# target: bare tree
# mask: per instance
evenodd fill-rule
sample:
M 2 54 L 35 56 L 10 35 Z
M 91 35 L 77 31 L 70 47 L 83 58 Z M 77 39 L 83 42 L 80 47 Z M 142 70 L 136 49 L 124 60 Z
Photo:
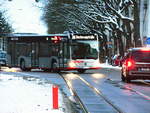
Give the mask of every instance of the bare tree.
M 135 47 L 140 45 L 138 41 L 140 35 L 139 34 L 139 13 L 138 9 L 139 5 L 138 6 L 139 2 L 135 0 L 107 0 L 99 1 L 95 0 L 91 0 L 87 2 L 81 7 L 76 8 L 86 17 L 83 18 L 88 18 L 86 23 L 90 23 L 89 29 L 98 33 L 99 33 L 103 38 L 104 34 L 108 37 L 106 41 L 112 40 L 110 39 L 113 38 L 114 42 L 118 42 L 114 46 L 119 49 L 119 53 L 122 55 L 124 54 L 124 50 L 130 47 Z M 86 27 L 87 27 L 87 25 L 83 25 Z
M 105 50 L 109 49 L 107 42 L 114 40 L 112 41 L 114 41 L 114 45 L 113 45 L 115 49 L 114 51 L 116 54 L 118 50 L 121 55 L 123 55 L 125 50 L 131 47 L 139 46 L 141 44 L 137 41 L 140 37 L 139 32 L 139 0 L 87 0 L 69 0 L 71 1 L 65 0 L 51 0 L 50 4 L 48 5 L 46 9 L 48 9 L 46 14 L 45 15 L 47 22 L 51 24 L 51 27 L 48 27 L 51 29 L 52 25 L 54 27 L 56 26 L 62 29 L 59 31 L 68 30 L 74 30 L 80 32 L 97 33 L 101 42 L 102 46 L 102 49 L 105 48 Z M 53 24 L 52 21 L 56 21 Z M 106 54 L 110 54 L 108 53 L 106 52 Z M 56 31 L 59 29 L 55 30 Z
M 2 15 L 5 13 L 0 12 L 0 33 L 9 33 L 13 31 L 11 25 L 7 22 L 5 17 Z

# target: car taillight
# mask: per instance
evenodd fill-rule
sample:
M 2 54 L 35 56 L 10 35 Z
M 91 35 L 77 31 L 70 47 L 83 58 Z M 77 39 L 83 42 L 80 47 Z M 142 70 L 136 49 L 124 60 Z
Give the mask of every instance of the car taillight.
M 126 60 L 126 66 L 129 70 L 134 68 L 135 63 L 134 60 L 130 59 Z

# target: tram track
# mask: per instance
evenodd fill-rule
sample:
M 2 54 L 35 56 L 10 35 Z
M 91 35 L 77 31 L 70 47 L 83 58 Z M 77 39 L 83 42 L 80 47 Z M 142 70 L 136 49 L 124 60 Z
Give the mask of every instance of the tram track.
M 91 85 L 91 84 L 84 79 L 82 77 L 78 76 L 83 82 L 91 88 L 92 88 L 94 92 L 95 92 L 101 97 L 110 105 L 117 111 L 119 112 L 117 113 L 123 113 L 123 111 L 112 103 L 112 102 L 105 97 L 100 90 Z
M 94 93 L 95 93 L 107 103 L 114 109 L 116 109 L 114 110 L 118 112 L 116 113 L 126 113 L 124 112 L 120 109 L 120 108 L 113 104 L 113 102 L 112 102 L 107 98 L 105 97 L 101 91 L 93 86 L 87 81 L 80 76 L 78 75 L 75 76 L 80 79 L 85 85 L 92 89 Z M 86 113 L 90 113 L 85 106 L 80 98 L 76 92 L 72 87 L 70 82 L 66 77 L 65 78 L 61 72 L 60 74 L 66 82 L 67 86 L 68 84 L 69 89 L 71 89 L 75 96 L 78 100 L 81 107 L 84 111 Z
M 59 74 L 61 78 L 63 78 L 64 81 L 66 82 L 67 85 L 69 88 L 70 89 L 71 95 L 73 95 L 74 97 L 76 97 L 77 101 L 79 102 L 79 105 L 80 107 L 77 107 L 77 108 L 82 108 L 82 111 L 84 111 L 84 113 L 90 113 L 88 111 L 80 99 L 79 96 L 77 94 L 71 87 L 70 85 L 71 83 L 69 82 L 69 80 L 66 79 L 62 76 L 62 74 L 60 73 Z M 32 76 L 32 77 L 35 77 L 35 76 L 32 75 L 32 73 L 14 72 L 18 74 L 21 74 L 22 76 Z M 37 76 L 36 77 L 37 77 Z M 39 77 L 39 76 L 38 76 Z
M 87 109 L 86 108 L 78 95 L 71 85 L 71 83 L 68 79 L 64 77 L 62 73 L 59 73 L 60 75 L 64 80 L 69 88 L 72 95 L 76 97 L 76 99 L 79 103 L 80 108 L 82 108 L 84 112 L 85 113 L 89 113 Z

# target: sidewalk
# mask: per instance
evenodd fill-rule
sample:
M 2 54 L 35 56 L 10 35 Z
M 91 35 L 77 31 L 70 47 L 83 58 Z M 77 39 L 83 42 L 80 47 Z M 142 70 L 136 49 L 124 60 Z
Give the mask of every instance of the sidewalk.
M 0 113 L 65 113 L 64 111 L 65 107 L 66 107 L 64 102 L 63 101 L 63 97 L 60 90 L 59 91 L 59 109 L 54 110 L 52 107 L 52 88 L 53 84 L 45 83 L 44 80 L 41 80 L 37 78 L 27 77 L 29 78 L 20 77 L 16 77 L 12 75 L 7 75 L 0 72 Z
M 105 68 L 112 69 L 121 70 L 121 67 L 117 66 L 113 66 L 107 63 L 104 63 L 100 64 L 100 67 Z

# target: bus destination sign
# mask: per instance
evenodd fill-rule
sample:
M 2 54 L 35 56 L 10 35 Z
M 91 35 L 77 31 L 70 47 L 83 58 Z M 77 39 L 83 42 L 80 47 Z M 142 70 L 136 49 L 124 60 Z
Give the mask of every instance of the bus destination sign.
M 86 36 L 81 35 L 83 36 L 80 35 L 74 35 L 73 34 L 72 39 L 95 39 L 94 35 Z
M 15 41 L 19 39 L 16 37 L 11 38 L 12 42 L 14 40 Z

